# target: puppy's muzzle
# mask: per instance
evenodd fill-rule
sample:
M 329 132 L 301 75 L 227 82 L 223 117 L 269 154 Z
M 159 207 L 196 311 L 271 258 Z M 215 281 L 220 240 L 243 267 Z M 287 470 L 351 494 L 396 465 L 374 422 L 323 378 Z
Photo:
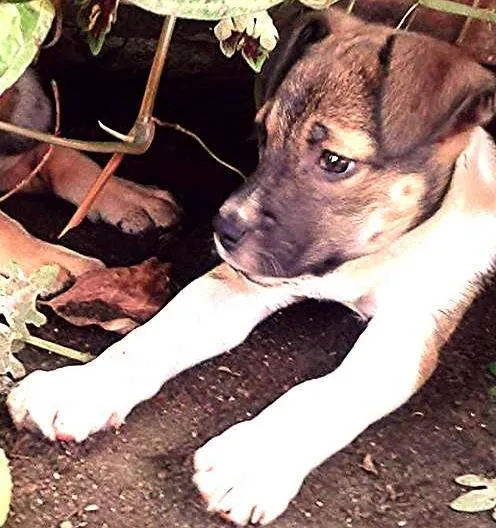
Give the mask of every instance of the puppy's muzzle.
M 220 243 L 226 251 L 231 252 L 235 250 L 240 244 L 248 230 L 248 226 L 239 215 L 233 212 L 224 214 L 220 213 L 214 218 L 213 224 L 215 232 Z

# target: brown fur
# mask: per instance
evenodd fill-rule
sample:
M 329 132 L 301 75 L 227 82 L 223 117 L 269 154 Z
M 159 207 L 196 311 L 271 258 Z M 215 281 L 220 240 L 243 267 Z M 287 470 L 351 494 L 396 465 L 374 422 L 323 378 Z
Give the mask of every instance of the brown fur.
M 292 277 L 304 274 L 324 274 L 348 260 L 379 251 L 435 213 L 448 188 L 456 159 L 468 142 L 468 132 L 492 116 L 496 82 L 493 76 L 459 50 L 424 35 L 391 30 L 382 26 L 370 25 L 331 9 L 322 14 L 305 16 L 281 41 L 280 47 L 265 69 L 260 92 L 267 99 L 257 117 L 258 126 L 266 140 L 262 146 L 260 163 L 252 181 L 223 206 L 219 223 L 219 239 L 224 235 L 221 225 L 232 233 L 243 231 L 242 240 L 228 250 L 229 261 L 250 275 L 262 275 Z M 350 177 L 329 181 L 319 164 L 321 153 L 327 150 L 354 161 L 355 167 Z M 298 215 L 291 209 L 298 203 Z

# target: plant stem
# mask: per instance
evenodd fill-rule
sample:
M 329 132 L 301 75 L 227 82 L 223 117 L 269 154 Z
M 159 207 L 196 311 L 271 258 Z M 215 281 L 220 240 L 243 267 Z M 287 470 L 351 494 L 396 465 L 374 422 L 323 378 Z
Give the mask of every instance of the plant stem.
M 86 363 L 94 359 L 93 354 L 78 351 L 43 339 L 32 335 L 22 336 L 22 341 L 28 344 L 47 350 L 51 352 L 67 358 Z
M 496 12 L 492 9 L 474 7 L 450 0 L 418 0 L 417 4 L 424 7 L 453 14 L 482 20 L 494 23 L 496 23 Z

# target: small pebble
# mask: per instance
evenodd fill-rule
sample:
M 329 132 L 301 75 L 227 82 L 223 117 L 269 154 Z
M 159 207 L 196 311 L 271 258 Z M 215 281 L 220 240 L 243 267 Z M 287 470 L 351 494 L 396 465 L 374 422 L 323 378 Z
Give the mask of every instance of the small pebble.
M 90 504 L 84 507 L 84 511 L 89 512 L 94 512 L 99 510 L 99 506 L 95 504 Z
M 69 520 L 64 520 L 59 524 L 59 528 L 73 528 L 73 525 L 71 521 Z

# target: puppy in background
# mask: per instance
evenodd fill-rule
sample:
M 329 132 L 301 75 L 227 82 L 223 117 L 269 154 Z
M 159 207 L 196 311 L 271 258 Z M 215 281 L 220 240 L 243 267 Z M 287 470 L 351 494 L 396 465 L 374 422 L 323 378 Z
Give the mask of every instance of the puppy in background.
M 236 424 L 201 447 L 196 454 L 194 480 L 209 507 L 238 524 L 271 522 L 287 508 L 309 471 L 349 443 L 367 427 L 399 406 L 424 384 L 435 368 L 439 352 L 479 290 L 481 278 L 491 271 L 496 250 L 496 159 L 493 141 L 481 127 L 493 116 L 496 81 L 493 75 L 456 48 L 426 36 L 369 24 L 332 9 L 298 19 L 284 36 L 265 71 L 262 93 L 263 103 L 255 118 L 260 132 L 260 162 L 251 180 L 225 202 L 215 222 L 215 241 L 224 263 L 186 287 L 156 317 L 118 342 L 90 364 L 30 374 L 9 396 L 10 413 L 18 426 L 39 429 L 47 438 L 81 441 L 96 430 L 121 424 L 135 405 L 154 395 L 167 380 L 188 368 L 232 348 L 243 341 L 255 325 L 275 311 L 306 298 L 340 301 L 370 322 L 340 367 L 326 376 L 297 385 L 252 419 Z
M 127 233 L 139 233 L 153 227 L 168 227 L 176 221 L 178 210 L 169 192 L 135 184 L 113 176 L 88 214 L 91 220 L 101 220 L 118 227 Z M 31 273 L 44 264 L 58 264 L 61 269 L 56 289 L 62 287 L 66 281 L 92 269 L 105 266 L 100 260 L 81 255 L 64 247 L 47 243 L 33 237 L 17 222 L 0 212 L 0 273 L 5 272 L 7 264 L 12 260 L 16 261 L 26 273 Z M 75 151 L 55 146 L 52 153 L 33 183 L 21 190 L 28 192 L 52 191 L 58 196 L 76 205 L 80 203 L 100 172 L 100 167 L 85 156 Z M 21 126 L 47 132 L 52 129 L 52 106 L 33 70 L 28 71 L 10 88 L 0 96 L 0 119 Z M 47 146 L 24 137 L 0 131 L 0 190 L 7 191 L 26 178 L 38 163 L 46 150 Z

